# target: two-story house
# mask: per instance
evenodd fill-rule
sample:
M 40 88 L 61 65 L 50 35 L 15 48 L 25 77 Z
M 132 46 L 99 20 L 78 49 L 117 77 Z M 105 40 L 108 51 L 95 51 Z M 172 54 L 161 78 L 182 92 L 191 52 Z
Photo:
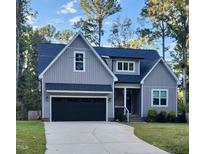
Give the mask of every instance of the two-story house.
M 39 78 L 41 82 L 42 102 L 42 118 L 52 121 L 105 121 L 112 120 L 115 116 L 115 112 L 117 108 L 122 108 L 125 114 L 130 114 L 142 117 L 146 117 L 149 109 L 153 108 L 157 110 L 175 111 L 177 114 L 177 89 L 179 82 L 176 76 L 165 62 L 155 50 L 126 49 L 122 48 L 116 48 L 94 47 L 87 41 L 81 33 L 77 33 L 73 38 L 68 45 L 60 44 L 42 43 L 38 45 L 38 68 Z

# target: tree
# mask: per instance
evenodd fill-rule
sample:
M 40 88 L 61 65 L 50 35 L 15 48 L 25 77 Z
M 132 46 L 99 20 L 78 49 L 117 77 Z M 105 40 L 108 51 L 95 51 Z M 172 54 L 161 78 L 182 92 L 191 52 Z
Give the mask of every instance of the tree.
M 21 103 L 23 107 L 21 113 L 21 119 L 27 119 L 27 114 L 29 110 L 39 110 L 40 108 L 40 101 L 38 85 L 37 65 L 37 56 L 36 43 L 38 43 L 31 27 L 28 27 L 24 34 L 24 39 L 23 37 L 24 42 L 23 44 L 24 48 L 23 53 L 24 62 L 22 67 L 21 83 L 18 87 L 19 91 L 19 95 Z
M 112 46 L 116 47 L 133 48 L 144 48 L 148 45 L 150 45 L 153 43 L 148 38 L 140 36 L 140 38 L 138 35 L 138 39 L 135 35 L 135 31 L 131 28 L 132 24 L 132 22 L 130 18 L 126 17 L 121 24 L 120 18 L 119 16 L 113 24 L 110 31 L 112 33 L 109 36 L 108 42 L 111 43 Z
M 16 82 L 17 92 L 17 106 L 19 103 L 20 108 L 17 108 L 17 115 L 21 115 L 17 118 L 26 119 L 28 110 L 33 109 L 37 110 L 40 108 L 40 104 L 38 91 L 38 87 L 37 68 L 37 62 L 36 55 L 37 55 L 35 47 L 34 48 L 35 37 L 32 31 L 32 29 L 29 25 L 28 19 L 28 15 L 34 17 L 35 13 L 30 7 L 30 1 L 28 0 L 17 0 L 16 3 L 16 56 L 17 54 L 16 61 L 17 65 L 16 66 L 16 75 L 17 77 Z
M 142 37 L 146 37 L 149 38 L 150 41 L 156 40 L 160 38 L 162 39 L 162 50 L 164 60 L 165 58 L 165 51 L 167 50 L 165 46 L 165 38 L 169 36 L 168 28 L 167 27 L 166 16 L 167 12 L 169 9 L 169 5 L 167 5 L 167 0 L 146 0 L 145 5 L 141 12 L 141 16 L 145 19 L 144 20 L 148 19 L 150 21 L 151 25 L 151 27 L 149 28 L 138 28 L 137 31 Z
M 16 0 L 16 88 L 17 104 L 19 101 L 20 107 L 19 111 L 23 112 L 24 108 L 24 107 L 21 95 L 20 94 L 20 85 L 24 82 L 22 81 L 23 71 L 23 67 L 25 60 L 24 56 L 25 46 L 25 42 L 26 42 L 25 38 L 25 34 L 28 28 L 28 16 L 34 16 L 35 14 L 35 13 L 30 7 L 30 0 Z
M 178 53 L 180 61 L 179 62 L 181 66 L 182 70 L 182 79 L 183 87 L 182 85 L 183 93 L 183 99 L 184 109 L 184 113 L 186 113 L 187 95 L 187 87 L 189 84 L 188 71 L 188 67 L 189 39 L 189 1 L 187 0 L 182 0 L 180 1 L 169 1 L 169 11 L 166 17 L 167 22 L 167 26 L 170 32 L 172 38 L 173 37 L 176 41 L 176 46 L 175 48 Z
M 70 40 L 73 35 L 73 32 L 67 29 L 65 29 L 61 31 L 57 31 L 54 36 L 54 37 L 58 42 L 67 44 Z
M 103 20 L 109 16 L 110 16 L 120 11 L 121 9 L 121 7 L 117 0 L 81 0 L 80 3 L 81 6 L 84 10 L 89 20 L 90 19 L 95 20 L 98 24 L 98 44 L 100 47 L 101 41 L 101 37 L 103 34 L 102 25 L 103 27 Z
M 49 25 L 44 26 L 36 29 L 35 31 L 37 32 L 34 32 L 38 34 L 38 36 L 42 38 L 42 42 L 44 39 L 44 42 L 46 42 L 50 43 L 52 40 L 54 36 L 56 29 L 54 26 L 49 24 Z
M 131 41 L 132 43 L 134 31 L 131 28 L 132 22 L 130 18 L 126 17 L 123 22 L 123 23 L 120 22 L 120 18 L 119 16 L 116 20 L 116 22 L 114 22 L 112 26 L 110 32 L 112 33 L 109 36 L 108 42 L 110 42 L 112 46 L 117 47 L 125 47 L 127 48 L 131 46 Z
M 31 9 L 29 5 L 30 1 L 28 0 L 16 0 L 16 87 L 18 87 L 19 83 L 19 77 L 21 76 L 23 61 L 23 51 L 22 47 L 23 41 L 23 35 L 25 31 L 27 26 L 28 26 L 27 22 L 28 18 L 27 17 L 34 14 Z M 18 89 L 16 92 L 18 97 Z
M 95 45 L 98 46 L 99 46 L 99 42 L 96 40 L 98 40 L 97 37 L 98 39 L 97 33 L 98 29 L 97 31 L 97 24 L 95 20 L 91 19 L 84 20 L 81 18 L 78 22 L 74 23 L 74 29 L 76 29 L 81 32 L 84 36 L 90 43 Z

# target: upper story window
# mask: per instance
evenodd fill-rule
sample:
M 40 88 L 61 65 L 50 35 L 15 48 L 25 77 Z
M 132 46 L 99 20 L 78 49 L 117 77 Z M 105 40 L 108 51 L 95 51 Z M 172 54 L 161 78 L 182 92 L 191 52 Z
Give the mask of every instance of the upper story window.
M 135 70 L 135 62 L 131 61 L 117 61 L 116 70 L 118 72 L 134 72 Z
M 76 51 L 75 53 L 74 51 L 74 71 L 77 72 L 84 72 L 85 70 L 85 52 Z
M 157 106 L 155 107 L 160 106 L 158 107 L 168 106 L 168 90 L 166 89 L 152 89 L 152 106 Z

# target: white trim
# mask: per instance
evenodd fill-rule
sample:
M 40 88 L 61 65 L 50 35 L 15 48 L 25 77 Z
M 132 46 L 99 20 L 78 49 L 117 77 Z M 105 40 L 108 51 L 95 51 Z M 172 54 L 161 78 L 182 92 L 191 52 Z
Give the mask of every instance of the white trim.
M 60 93 L 102 93 L 103 94 L 112 93 L 112 91 L 78 91 L 64 90 L 46 90 L 46 92 Z
M 73 62 L 73 71 L 76 72 L 85 72 L 85 52 L 83 51 L 74 51 L 73 54 L 74 59 Z M 79 54 L 77 53 L 82 54 L 83 54 L 83 70 L 76 70 L 76 54 Z
M 116 61 L 116 72 L 135 72 L 135 61 Z M 124 63 L 128 63 L 128 70 L 124 70 Z M 129 70 L 129 63 L 133 63 L 133 70 Z M 118 63 L 122 63 L 122 70 L 119 70 L 118 67 Z
M 178 86 L 176 86 L 176 118 L 178 115 Z
M 61 51 L 52 61 L 44 70 L 39 76 L 40 79 L 42 79 L 44 74 L 53 64 L 67 49 L 73 42 L 78 36 L 82 36 L 81 37 L 86 43 L 90 48 L 96 56 L 101 62 L 106 69 L 114 79 L 114 81 L 117 81 L 118 80 L 114 73 L 112 72 L 102 59 L 92 46 L 90 44 L 80 32 L 78 32 L 72 39 L 68 44 L 68 45 L 65 46 Z
M 55 97 L 59 97 L 62 98 L 60 97 L 65 98 L 105 98 L 106 100 L 106 121 L 108 121 L 108 96 L 73 96 L 59 95 L 50 95 L 50 105 L 49 103 L 50 110 L 50 114 L 49 121 L 52 122 L 52 98 Z
M 139 59 L 138 64 L 138 75 L 140 75 L 140 67 L 141 63 Z
M 144 82 L 144 81 L 154 69 L 161 60 L 162 60 L 163 63 L 168 70 L 177 82 L 178 86 L 180 83 L 180 81 L 179 80 L 170 68 L 164 60 L 163 58 L 159 58 L 158 60 L 154 65 L 145 76 L 141 81 L 140 83 L 143 84 Z
M 103 56 L 102 54 L 102 58 L 106 58 L 109 59 L 111 57 L 107 56 Z
M 140 86 L 126 86 L 120 85 L 116 85 L 115 88 L 123 88 L 136 89 L 140 89 Z
M 124 88 L 124 115 L 126 111 L 126 109 L 125 111 L 126 105 L 127 100 L 126 102 L 127 96 L 127 88 Z
M 41 99 L 42 107 L 42 118 L 44 118 L 44 102 L 45 104 L 44 100 L 45 102 L 44 93 L 44 80 L 42 78 L 41 83 L 41 87 L 42 99 L 41 97 L 42 101 Z
M 108 121 L 108 96 L 106 96 L 106 121 Z
M 113 100 L 112 98 L 113 102 L 113 118 L 115 118 L 115 88 L 114 84 L 116 83 L 113 82 L 112 88 L 113 92 L 112 90 L 112 94 Z
M 141 90 L 141 119 L 143 116 L 143 99 L 144 101 L 143 96 L 143 85 L 142 83 Z
M 151 106 L 154 107 L 168 107 L 168 102 L 169 96 L 168 98 L 169 93 L 168 89 L 151 89 Z M 153 102 L 153 91 L 159 91 L 159 105 L 154 105 Z M 166 100 L 166 105 L 161 105 L 161 91 L 166 91 L 167 95 Z

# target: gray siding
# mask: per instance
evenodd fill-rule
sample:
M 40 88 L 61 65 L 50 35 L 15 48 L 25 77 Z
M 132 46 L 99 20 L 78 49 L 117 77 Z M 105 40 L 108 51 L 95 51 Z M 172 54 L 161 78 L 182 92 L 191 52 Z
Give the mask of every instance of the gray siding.
M 176 112 L 176 101 L 177 97 L 176 92 L 177 83 L 175 79 L 173 77 L 168 71 L 167 69 L 161 61 L 144 81 L 143 90 L 143 117 L 146 117 L 149 109 L 152 108 L 156 109 L 159 113 L 160 110 L 165 110 L 168 112 L 172 111 Z M 151 104 L 151 90 L 153 89 L 168 89 L 168 107 L 152 107 Z
M 46 72 L 43 77 L 43 81 L 42 83 L 44 88 L 45 83 L 67 83 L 86 84 L 98 84 L 113 85 L 113 78 L 105 68 L 103 65 L 97 58 L 84 41 L 79 35 L 70 46 Z M 84 51 L 85 53 L 85 72 L 74 72 L 74 61 L 74 51 Z M 50 94 L 46 93 L 45 88 L 43 90 L 42 101 L 44 109 L 43 112 L 43 118 L 50 118 Z M 112 94 L 108 94 L 109 99 L 111 103 L 108 103 L 108 117 L 111 118 L 113 117 L 113 103 Z M 79 95 L 85 95 L 87 96 L 92 95 L 90 94 L 77 94 Z M 96 96 L 100 96 L 101 94 L 91 94 Z M 73 95 L 71 94 L 60 94 L 61 95 Z M 55 94 L 55 95 L 59 95 L 59 94 Z
M 44 75 L 44 81 L 46 82 L 61 83 L 66 83 L 95 84 L 112 84 L 113 80 L 113 78 L 108 72 L 103 65 L 97 58 L 94 54 L 88 47 L 81 37 L 78 37 L 71 45 L 67 50 L 67 51 L 62 54 L 58 59 L 48 70 Z M 85 72 L 75 72 L 73 71 L 74 67 L 74 51 L 84 51 L 85 53 Z
M 136 75 L 140 75 L 140 60 L 136 60 L 124 59 L 120 59 L 116 60 L 113 60 L 113 72 L 116 74 L 123 74 Z M 135 63 L 135 72 L 117 72 L 116 68 L 117 62 L 118 61 L 134 61 Z
M 113 66 L 112 62 L 112 59 L 107 58 L 103 58 L 106 63 L 110 69 L 111 70 L 113 71 L 112 64 Z

